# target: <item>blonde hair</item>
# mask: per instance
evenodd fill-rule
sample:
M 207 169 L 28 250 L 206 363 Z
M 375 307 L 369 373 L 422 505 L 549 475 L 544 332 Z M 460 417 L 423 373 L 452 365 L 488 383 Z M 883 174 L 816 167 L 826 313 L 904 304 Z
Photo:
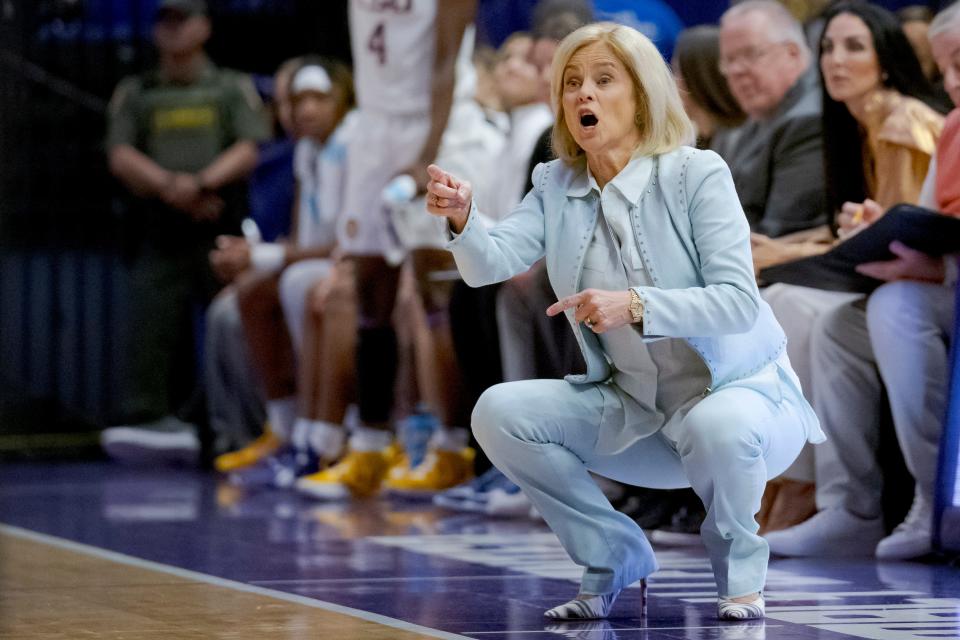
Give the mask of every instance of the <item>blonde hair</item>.
M 553 151 L 566 163 L 574 165 L 585 153 L 574 139 L 565 122 L 562 100 L 564 87 L 563 80 L 564 71 L 573 55 L 582 48 L 597 43 L 604 43 L 624 65 L 633 81 L 637 104 L 636 123 L 641 133 L 641 139 L 633 155 L 655 155 L 671 151 L 693 140 L 695 130 L 684 110 L 673 75 L 658 50 L 649 39 L 633 28 L 610 22 L 600 22 L 581 27 L 561 41 L 554 57 L 551 72 L 551 96 L 557 116 L 552 135 Z

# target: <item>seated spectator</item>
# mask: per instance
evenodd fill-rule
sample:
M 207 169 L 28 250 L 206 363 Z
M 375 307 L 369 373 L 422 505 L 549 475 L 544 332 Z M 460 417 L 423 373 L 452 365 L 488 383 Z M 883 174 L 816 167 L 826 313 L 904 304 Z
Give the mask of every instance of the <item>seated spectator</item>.
M 952 338 L 956 274 L 953 260 L 933 259 L 895 243 L 891 248 L 897 258 L 889 262 L 860 266 L 861 273 L 891 282 L 874 291 L 865 309 L 861 302 L 837 305 L 819 317 L 813 329 L 812 362 L 818 373 L 813 380 L 813 403 L 826 432 L 833 440 L 846 478 L 840 499 L 803 524 L 767 536 L 772 552 L 789 556 L 874 555 L 881 559 L 902 560 L 921 556 L 931 551 L 932 509 L 941 424 L 946 409 L 948 347 Z M 904 521 L 886 538 L 881 508 L 884 474 L 877 457 L 878 430 L 881 423 L 881 391 L 886 387 L 896 433 L 908 468 L 916 480 L 914 503 Z M 947 120 L 918 203 L 951 215 L 960 215 L 960 156 L 957 144 L 960 133 L 960 112 L 955 110 Z M 960 106 L 960 7 L 955 5 L 940 14 L 930 28 L 931 44 L 952 100 Z M 907 65 L 902 57 L 891 58 L 902 64 L 889 73 L 891 84 L 902 82 L 902 77 L 918 78 L 918 65 Z M 824 38 L 840 36 L 829 28 L 841 18 L 854 15 L 846 4 L 839 7 Z M 850 28 L 875 25 L 880 18 L 846 22 Z M 843 228 L 852 229 L 855 223 L 849 211 L 840 217 Z M 848 32 L 848 41 L 857 42 L 857 36 Z M 884 41 L 874 32 L 872 42 Z
M 120 82 L 110 105 L 107 140 L 110 169 L 131 195 L 129 210 L 143 230 L 141 244 L 131 270 L 130 314 L 126 338 L 123 407 L 125 418 L 136 425 L 106 429 L 101 442 L 109 455 L 124 460 L 174 460 L 195 463 L 200 448 L 195 426 L 183 420 L 206 422 L 197 381 L 200 325 L 204 308 L 219 288 L 207 262 L 207 254 L 219 234 L 238 234 L 247 202 L 244 181 L 257 163 L 257 143 L 269 135 L 259 99 L 250 77 L 214 66 L 203 50 L 212 30 L 203 0 L 162 0 L 152 35 L 159 54 L 158 68 Z
M 272 482 L 271 473 L 275 472 L 292 482 L 288 469 L 297 462 L 295 452 L 288 447 L 281 459 L 261 460 L 281 443 L 291 444 L 297 413 L 297 394 L 310 394 L 311 389 L 298 389 L 296 378 L 297 355 L 281 305 L 281 279 L 296 272 L 303 298 L 313 282 L 330 275 L 332 263 L 329 258 L 334 244 L 334 231 L 342 187 L 343 165 L 343 139 L 350 135 L 351 120 L 345 117 L 354 100 L 350 72 L 340 63 L 306 58 L 292 79 L 291 93 L 294 127 L 299 136 L 294 161 L 297 189 L 294 239 L 286 243 L 252 243 L 246 238 L 221 236 L 210 260 L 224 278 L 241 271 L 247 272 L 237 282 L 237 298 L 248 351 L 266 395 L 267 435 L 247 448 L 218 458 L 214 463 L 221 471 L 232 471 L 263 462 L 237 481 L 249 484 Z M 343 446 L 333 437 L 327 447 L 312 450 L 317 457 L 335 459 Z M 303 425 L 304 439 L 297 443 L 302 454 L 309 450 Z M 296 328 L 302 325 L 302 306 L 301 312 L 294 320 Z M 309 466 L 309 456 L 300 455 L 303 466 Z
M 738 129 L 743 123 L 746 117 L 719 71 L 719 28 L 711 26 L 698 26 L 682 32 L 677 39 L 672 65 L 685 110 L 697 129 L 697 148 L 714 150 L 725 159 L 730 158 L 734 152 L 741 133 Z
M 227 285 L 213 300 L 206 314 L 205 362 L 204 371 L 213 456 L 242 448 L 258 437 L 263 436 L 260 444 L 269 449 L 276 446 L 271 431 L 263 432 L 265 415 L 262 391 L 253 373 L 240 319 L 235 287 Z M 259 162 L 250 179 L 250 218 L 256 226 L 256 232 L 262 240 L 273 242 L 290 233 L 290 220 L 294 198 L 293 151 L 295 146 L 289 91 L 293 74 L 302 64 L 302 58 L 295 58 L 282 63 L 275 74 L 269 92 L 272 97 L 269 105 L 274 119 L 275 138 L 260 145 Z M 222 274 L 229 283 L 235 278 L 230 274 Z M 249 266 L 244 262 L 236 264 L 235 269 Z
M 748 0 L 734 6 L 723 15 L 720 26 L 720 68 L 735 99 L 748 117 L 735 152 L 727 159 L 743 207 L 753 231 L 772 237 L 813 228 L 826 223 L 821 175 L 822 143 L 819 96 L 816 86 L 816 75 L 802 28 L 783 6 L 772 0 Z

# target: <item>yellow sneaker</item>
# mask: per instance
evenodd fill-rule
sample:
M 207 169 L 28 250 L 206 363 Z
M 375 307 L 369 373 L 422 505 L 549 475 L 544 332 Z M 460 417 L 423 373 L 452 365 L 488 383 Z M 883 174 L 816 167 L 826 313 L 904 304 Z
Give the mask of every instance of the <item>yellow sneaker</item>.
M 456 452 L 436 449 L 429 451 L 421 463 L 414 468 L 396 466 L 390 473 L 384 483 L 384 488 L 396 495 L 417 496 L 427 496 L 460 484 L 472 478 L 475 451 L 468 447 Z
M 350 451 L 336 464 L 321 471 L 298 479 L 295 484 L 297 490 L 316 498 L 327 500 L 337 500 L 352 497 L 364 497 L 376 494 L 390 469 L 398 461 L 396 448 L 390 447 L 382 450 L 368 452 Z
M 227 473 L 249 467 L 276 453 L 283 444 L 282 440 L 267 427 L 263 434 L 244 448 L 217 456 L 214 461 L 214 468 L 221 473 Z

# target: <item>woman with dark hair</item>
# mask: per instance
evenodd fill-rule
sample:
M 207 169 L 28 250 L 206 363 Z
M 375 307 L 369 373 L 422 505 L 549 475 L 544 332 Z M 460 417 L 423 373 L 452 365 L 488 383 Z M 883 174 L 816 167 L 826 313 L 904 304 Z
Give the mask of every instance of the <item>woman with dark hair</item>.
M 697 134 L 697 147 L 714 150 L 726 159 L 737 138 L 736 129 L 742 124 L 746 117 L 731 93 L 724 78 L 719 72 L 719 27 L 703 25 L 684 30 L 677 39 L 672 65 L 685 110 L 695 125 Z
M 863 2 L 840 2 L 827 11 L 820 55 L 823 89 L 824 154 L 828 203 L 835 212 L 846 203 L 860 203 L 869 198 L 877 202 L 883 210 L 899 202 L 916 203 L 943 123 L 942 114 L 948 110 L 938 99 L 896 17 L 885 9 Z

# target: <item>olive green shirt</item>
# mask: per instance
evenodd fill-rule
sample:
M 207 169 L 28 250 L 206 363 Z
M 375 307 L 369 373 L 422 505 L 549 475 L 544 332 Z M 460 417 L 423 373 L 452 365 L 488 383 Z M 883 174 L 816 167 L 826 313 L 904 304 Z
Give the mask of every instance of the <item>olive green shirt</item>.
M 125 79 L 117 87 L 110 104 L 107 137 L 107 148 L 125 144 L 135 147 L 167 170 L 195 173 L 209 165 L 220 153 L 242 139 L 257 142 L 268 138 L 269 130 L 262 103 L 249 76 L 235 71 L 218 68 L 208 61 L 196 81 L 188 85 L 177 84 L 164 80 L 157 70 Z

